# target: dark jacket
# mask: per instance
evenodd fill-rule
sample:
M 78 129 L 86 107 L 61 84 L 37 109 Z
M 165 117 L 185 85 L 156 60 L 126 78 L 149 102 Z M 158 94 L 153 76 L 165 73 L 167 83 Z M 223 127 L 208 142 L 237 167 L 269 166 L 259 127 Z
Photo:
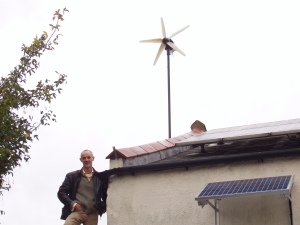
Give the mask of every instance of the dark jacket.
M 65 220 L 69 215 L 71 212 L 71 203 L 75 200 L 76 194 L 82 174 L 82 170 L 79 170 L 68 173 L 65 178 L 65 179 L 62 184 L 59 188 L 57 195 L 59 199 L 64 205 L 63 209 L 62 207 L 62 212 L 61 219 Z M 106 212 L 106 206 L 107 188 L 107 184 L 106 180 L 102 180 L 98 175 L 98 173 L 94 168 L 94 173 L 93 182 L 95 194 L 95 203 L 94 207 L 98 210 L 100 216 L 104 213 Z

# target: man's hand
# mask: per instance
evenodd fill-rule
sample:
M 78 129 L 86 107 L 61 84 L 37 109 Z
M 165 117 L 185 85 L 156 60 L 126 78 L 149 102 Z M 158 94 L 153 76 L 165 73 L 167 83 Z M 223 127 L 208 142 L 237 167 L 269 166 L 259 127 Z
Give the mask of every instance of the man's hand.
M 74 211 L 82 211 L 81 205 L 77 203 L 75 206 Z

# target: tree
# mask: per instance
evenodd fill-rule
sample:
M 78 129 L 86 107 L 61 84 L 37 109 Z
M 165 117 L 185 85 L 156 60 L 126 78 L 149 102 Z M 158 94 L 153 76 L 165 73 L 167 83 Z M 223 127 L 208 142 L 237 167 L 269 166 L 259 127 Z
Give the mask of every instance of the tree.
M 5 178 L 9 175 L 13 175 L 13 168 L 20 166 L 22 161 L 28 161 L 30 158 L 29 154 L 30 144 L 34 139 L 38 140 L 37 132 L 39 127 L 50 125 L 51 121 L 56 122 L 56 116 L 50 108 L 41 110 L 40 106 L 44 103 L 50 104 L 62 90 L 61 86 L 66 83 L 67 75 L 57 72 L 58 78 L 53 82 L 47 79 L 44 81 L 38 81 L 34 88 L 28 88 L 28 78 L 32 77 L 40 66 L 40 58 L 45 51 L 54 51 L 54 45 L 58 45 L 58 39 L 61 34 L 58 34 L 60 26 L 60 22 L 64 20 L 63 15 L 69 10 L 65 9 L 55 11 L 53 17 L 54 25 L 50 23 L 51 31 L 49 36 L 45 30 L 40 37 L 35 37 L 31 45 L 26 47 L 23 43 L 21 48 L 23 55 L 20 59 L 20 63 L 6 76 L 0 78 L 0 194 L 2 195 L 3 190 L 9 190 L 11 186 L 9 182 Z M 26 113 L 30 110 L 39 110 L 38 115 L 33 115 Z M 0 215 L 4 212 L 0 210 Z

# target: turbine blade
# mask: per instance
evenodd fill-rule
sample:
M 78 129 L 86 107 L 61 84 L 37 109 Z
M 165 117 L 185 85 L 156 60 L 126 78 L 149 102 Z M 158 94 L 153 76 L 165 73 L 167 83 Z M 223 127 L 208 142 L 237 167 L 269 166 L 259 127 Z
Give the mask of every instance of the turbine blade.
M 161 44 L 156 56 L 153 66 L 155 65 L 158 59 L 163 51 L 165 47 L 165 44 L 163 43 Z
M 179 30 L 173 34 L 169 37 L 170 39 L 178 34 L 189 27 L 189 25 Z
M 161 18 L 161 21 L 162 33 L 164 39 L 166 37 L 166 33 L 164 23 L 163 18 Z
M 177 51 L 181 54 L 185 56 L 185 53 L 177 47 L 174 43 L 170 42 L 167 42 L 168 45 L 172 48 Z
M 162 41 L 162 39 L 161 38 L 157 38 L 155 39 L 142 40 L 139 42 L 143 42 L 154 43 L 161 43 Z

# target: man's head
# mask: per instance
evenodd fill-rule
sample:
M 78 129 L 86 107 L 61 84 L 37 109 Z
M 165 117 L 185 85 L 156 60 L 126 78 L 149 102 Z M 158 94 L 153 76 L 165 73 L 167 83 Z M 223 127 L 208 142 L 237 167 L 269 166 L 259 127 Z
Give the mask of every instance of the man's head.
M 94 160 L 95 156 L 94 158 L 92 151 L 88 150 L 85 150 L 81 152 L 80 160 L 83 164 L 83 167 L 86 169 L 90 169 L 92 168 L 92 164 Z

